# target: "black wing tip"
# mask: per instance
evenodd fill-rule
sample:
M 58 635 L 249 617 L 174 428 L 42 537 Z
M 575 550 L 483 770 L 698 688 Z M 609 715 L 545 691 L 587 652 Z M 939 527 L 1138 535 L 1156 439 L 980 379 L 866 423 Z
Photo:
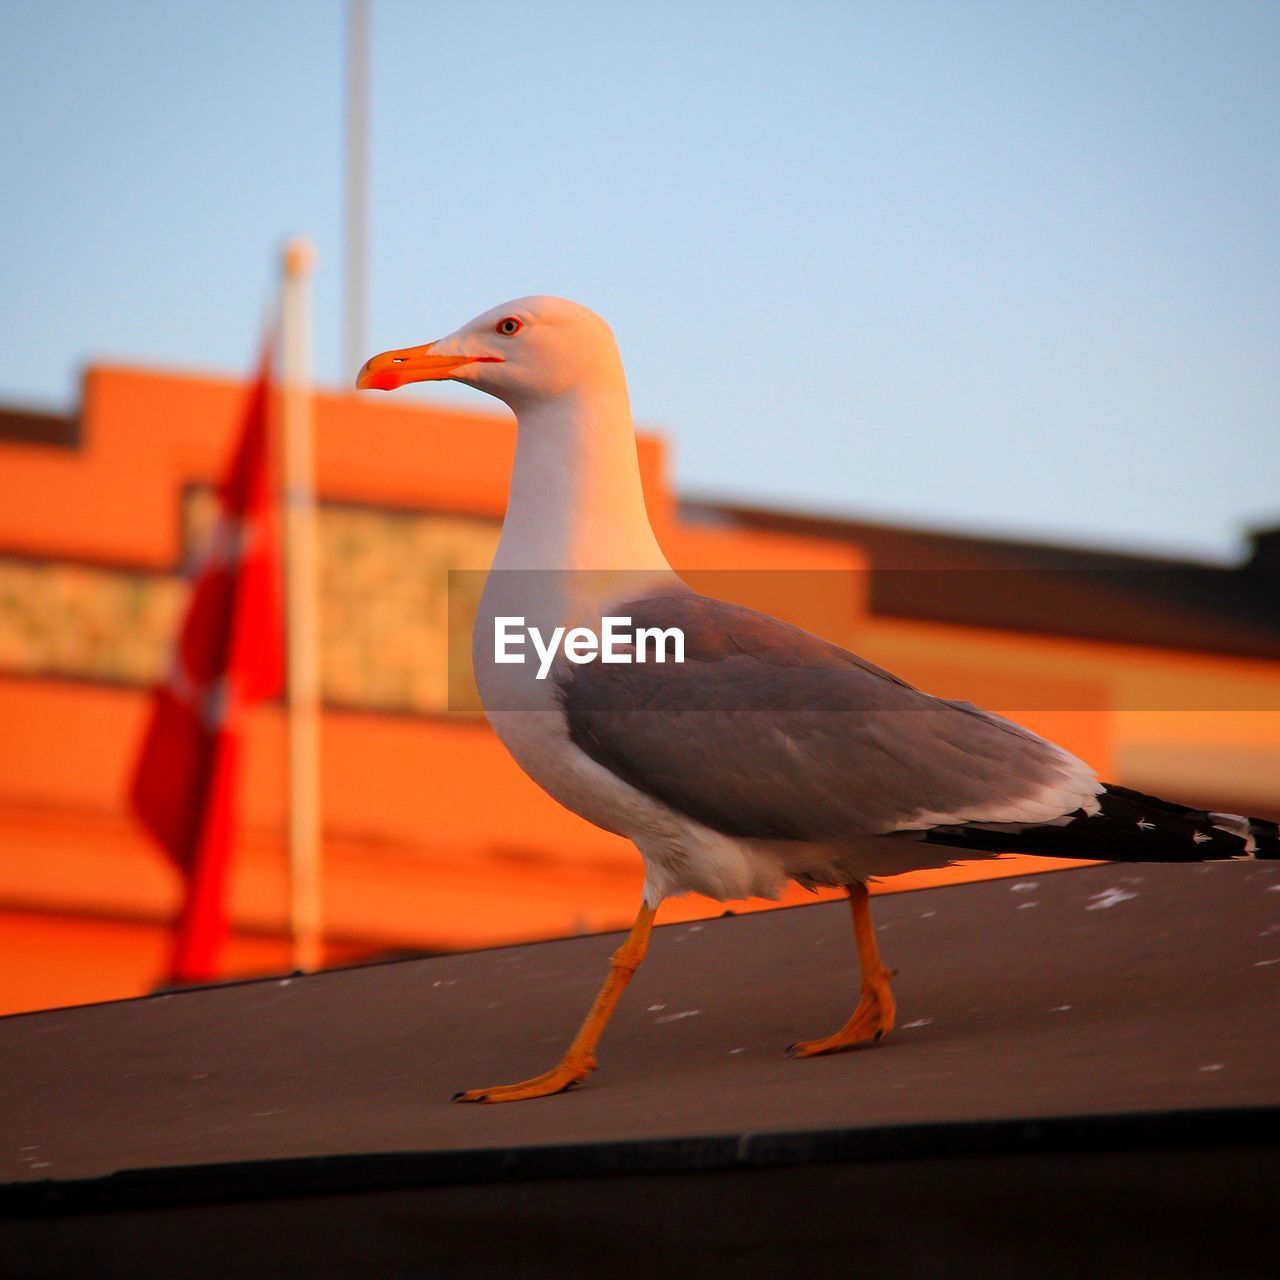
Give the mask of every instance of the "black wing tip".
M 929 842 L 964 850 L 1123 862 L 1197 863 L 1232 860 L 1280 860 L 1280 825 L 1267 819 L 1197 809 L 1114 784 L 1104 784 L 1097 813 L 1087 815 L 1078 810 L 1064 821 L 998 829 L 965 825 L 933 828 L 923 837 Z

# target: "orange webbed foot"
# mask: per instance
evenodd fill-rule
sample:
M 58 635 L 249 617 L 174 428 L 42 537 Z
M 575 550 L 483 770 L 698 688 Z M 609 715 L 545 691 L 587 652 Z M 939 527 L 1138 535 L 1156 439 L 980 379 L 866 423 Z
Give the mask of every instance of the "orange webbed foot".
M 551 1096 L 568 1090 L 578 1082 L 578 1078 L 570 1077 L 561 1078 L 549 1072 L 543 1075 L 515 1084 L 461 1091 L 453 1095 L 451 1101 L 466 1103 L 494 1103 L 518 1101 Z
M 896 1005 L 886 980 L 883 984 L 865 991 L 853 1015 L 841 1030 L 830 1036 L 814 1040 L 798 1042 L 788 1047 L 787 1055 L 794 1058 L 805 1058 L 839 1052 L 864 1044 L 873 1043 L 888 1033 L 894 1025 Z
M 453 1095 L 451 1100 L 455 1102 L 489 1103 L 510 1102 L 551 1096 L 569 1090 L 584 1079 L 594 1067 L 594 1062 L 575 1064 L 563 1062 L 554 1068 L 530 1079 L 513 1084 L 461 1091 Z

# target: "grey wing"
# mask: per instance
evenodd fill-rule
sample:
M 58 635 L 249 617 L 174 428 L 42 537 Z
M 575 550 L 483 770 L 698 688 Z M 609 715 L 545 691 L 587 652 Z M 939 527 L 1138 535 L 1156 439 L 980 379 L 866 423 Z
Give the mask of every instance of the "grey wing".
M 563 667 L 557 673 L 570 736 L 581 750 L 637 788 L 713 829 L 738 837 L 822 841 L 972 822 L 1041 823 L 1092 805 L 1101 785 L 1082 761 L 1011 722 L 963 703 L 933 698 L 836 645 L 755 611 L 687 592 L 633 600 L 612 611 L 632 618 L 633 627 L 679 628 L 684 634 L 684 662 L 667 660 Z

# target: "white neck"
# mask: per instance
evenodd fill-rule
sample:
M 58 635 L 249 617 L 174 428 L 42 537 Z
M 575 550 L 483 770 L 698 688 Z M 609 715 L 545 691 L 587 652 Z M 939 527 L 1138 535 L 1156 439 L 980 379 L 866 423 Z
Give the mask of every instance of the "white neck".
M 626 386 L 607 384 L 581 387 L 555 398 L 516 406 L 519 430 L 507 513 L 494 567 L 502 569 L 621 571 L 670 569 L 650 526 L 642 489 L 634 431 Z

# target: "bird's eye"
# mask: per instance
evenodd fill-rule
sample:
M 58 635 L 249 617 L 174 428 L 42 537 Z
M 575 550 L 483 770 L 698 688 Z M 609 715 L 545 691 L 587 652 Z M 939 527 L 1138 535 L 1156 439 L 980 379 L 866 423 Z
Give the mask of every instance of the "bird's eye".
M 504 336 L 513 336 L 520 331 L 523 326 L 521 320 L 514 316 L 508 316 L 499 321 L 496 327 L 496 332 Z

